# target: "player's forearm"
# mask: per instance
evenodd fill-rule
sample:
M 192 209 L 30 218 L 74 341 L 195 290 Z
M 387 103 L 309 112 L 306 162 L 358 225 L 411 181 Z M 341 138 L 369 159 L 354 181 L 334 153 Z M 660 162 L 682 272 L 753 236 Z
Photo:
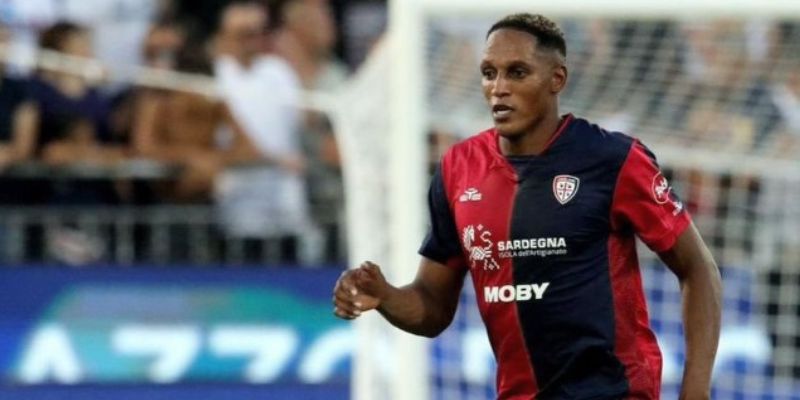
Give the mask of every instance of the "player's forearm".
M 441 305 L 436 303 L 423 289 L 412 284 L 398 288 L 393 287 L 377 309 L 385 319 L 393 325 L 409 333 L 430 337 L 435 337 L 445 329 L 450 321 L 446 316 L 446 311 L 441 309 Z
M 683 299 L 683 316 L 685 328 L 686 348 L 687 355 L 684 369 L 681 399 L 701 399 L 709 397 L 711 375 L 720 332 L 721 306 L 721 284 L 719 274 L 716 266 L 700 266 L 689 269 L 690 273 L 681 280 L 681 284 Z

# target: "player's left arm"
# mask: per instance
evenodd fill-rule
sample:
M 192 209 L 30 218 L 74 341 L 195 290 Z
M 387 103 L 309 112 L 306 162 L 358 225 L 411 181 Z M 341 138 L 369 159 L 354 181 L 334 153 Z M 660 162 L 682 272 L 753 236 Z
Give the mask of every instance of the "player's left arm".
M 721 316 L 721 280 L 719 270 L 711 254 L 694 225 L 690 224 L 678 237 L 674 245 L 670 249 L 658 253 L 660 257 L 679 279 L 682 295 L 683 318 L 685 333 L 686 355 L 680 399 L 709 399 L 711 375 L 720 332 Z
M 701 238 L 686 209 L 661 172 L 654 154 L 639 141 L 634 141 L 619 174 L 612 210 L 612 227 L 622 232 L 632 228 L 648 247 L 659 254 L 661 258 L 679 279 L 681 288 L 686 347 L 687 354 L 680 399 L 709 399 L 711 374 L 720 331 L 721 299 L 721 281 L 718 269 L 710 252 Z

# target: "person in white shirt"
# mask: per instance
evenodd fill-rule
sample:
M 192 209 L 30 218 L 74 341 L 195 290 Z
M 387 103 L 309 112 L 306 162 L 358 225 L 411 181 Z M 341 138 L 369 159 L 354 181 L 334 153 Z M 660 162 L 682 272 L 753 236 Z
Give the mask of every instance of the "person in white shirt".
M 291 67 L 281 58 L 266 53 L 267 43 L 267 11 L 258 3 L 234 3 L 223 10 L 214 46 L 216 51 L 215 72 L 221 94 L 233 114 L 262 154 L 267 165 L 229 170 L 223 175 L 217 185 L 217 195 L 223 220 L 229 234 L 241 237 L 297 237 L 305 239 L 313 236 L 314 226 L 310 222 L 304 177 L 305 162 L 301 152 L 299 133 L 302 112 L 297 106 L 300 100 L 301 84 Z

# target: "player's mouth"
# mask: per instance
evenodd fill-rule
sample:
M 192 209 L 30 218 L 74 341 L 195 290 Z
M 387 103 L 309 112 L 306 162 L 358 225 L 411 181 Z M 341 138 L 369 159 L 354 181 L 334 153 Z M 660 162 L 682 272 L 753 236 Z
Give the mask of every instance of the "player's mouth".
M 501 122 L 509 118 L 511 114 L 514 110 L 512 107 L 505 105 L 501 104 L 497 104 L 492 106 L 492 115 L 496 122 Z

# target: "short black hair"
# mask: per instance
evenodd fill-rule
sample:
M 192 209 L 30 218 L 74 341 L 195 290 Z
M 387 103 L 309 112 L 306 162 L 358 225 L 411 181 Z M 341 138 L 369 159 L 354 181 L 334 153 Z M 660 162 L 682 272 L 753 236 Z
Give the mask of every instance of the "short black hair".
M 295 0 L 271 0 L 267 3 L 270 16 L 270 20 L 271 30 L 276 30 L 282 27 L 286 23 L 285 13 L 288 8 Z
M 62 51 L 65 44 L 70 37 L 75 34 L 82 34 L 87 32 L 87 28 L 79 24 L 64 20 L 61 20 L 50 26 L 40 33 L 38 41 L 39 47 L 46 50 Z
M 182 46 L 177 52 L 175 56 L 175 69 L 180 72 L 209 75 L 213 75 L 213 69 L 208 52 L 202 41 L 190 43 Z
M 502 29 L 511 29 L 527 33 L 535 37 L 539 46 L 547 49 L 556 50 L 564 57 L 566 57 L 566 44 L 563 33 L 556 23 L 542 15 L 526 13 L 518 13 L 509 15 L 494 23 L 487 33 L 487 38 L 495 31 Z

